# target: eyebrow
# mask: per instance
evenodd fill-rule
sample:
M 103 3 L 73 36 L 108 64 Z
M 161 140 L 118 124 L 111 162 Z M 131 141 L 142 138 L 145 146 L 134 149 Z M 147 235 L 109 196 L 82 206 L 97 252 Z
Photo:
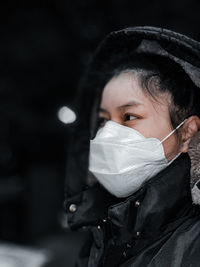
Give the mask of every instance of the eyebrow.
M 117 108 L 122 110 L 128 107 L 134 106 L 145 105 L 143 103 L 133 100 L 127 103 L 117 107 Z M 100 107 L 99 110 L 99 112 L 103 112 L 108 113 L 108 111 L 107 110 Z

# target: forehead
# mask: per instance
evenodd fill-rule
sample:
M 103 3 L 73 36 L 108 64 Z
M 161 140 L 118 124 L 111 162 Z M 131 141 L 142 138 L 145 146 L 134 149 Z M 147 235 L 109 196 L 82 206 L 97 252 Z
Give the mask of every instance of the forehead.
M 105 86 L 103 90 L 101 102 L 101 108 L 106 109 L 104 110 L 110 111 L 117 107 L 124 105 L 125 105 L 129 102 L 134 101 L 132 102 L 137 102 L 150 110 L 150 108 L 154 107 L 154 109 L 156 105 L 166 106 L 170 105 L 169 104 L 167 97 L 162 94 L 157 98 L 156 96 L 156 102 L 155 99 L 148 94 L 141 86 L 139 78 L 136 72 L 122 72 L 121 74 L 117 76 L 112 78 Z
M 116 105 L 123 105 L 125 102 L 133 100 L 138 101 L 144 103 L 146 99 L 147 100 L 148 100 L 147 96 L 143 91 L 140 85 L 139 80 L 139 79 L 136 73 L 125 72 L 117 76 L 112 78 L 105 86 L 103 90 L 101 103 L 103 108 L 109 108 L 111 104 L 115 106 Z

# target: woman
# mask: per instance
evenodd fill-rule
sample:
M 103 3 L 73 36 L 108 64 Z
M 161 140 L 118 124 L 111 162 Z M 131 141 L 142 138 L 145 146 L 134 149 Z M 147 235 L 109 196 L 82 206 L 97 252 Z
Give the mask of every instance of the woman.
M 68 221 L 72 229 L 83 227 L 88 234 L 76 266 L 156 266 L 160 267 L 199 266 L 200 254 L 200 223 L 199 206 L 193 204 L 190 187 L 190 159 L 187 152 L 192 139 L 197 136 L 200 125 L 200 44 L 182 35 L 163 29 L 148 27 L 135 27 L 112 33 L 105 39 L 96 52 L 81 90 L 82 94 L 78 102 L 80 106 L 78 122 L 75 129 L 73 147 L 71 152 L 72 160 L 68 167 L 68 171 L 65 206 L 68 213 Z M 197 189 L 194 194 L 199 194 Z

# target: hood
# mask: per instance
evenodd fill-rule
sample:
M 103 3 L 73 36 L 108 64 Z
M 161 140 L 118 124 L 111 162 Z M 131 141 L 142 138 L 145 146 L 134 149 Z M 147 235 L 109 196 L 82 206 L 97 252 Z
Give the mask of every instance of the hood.
M 101 76 L 101 69 L 105 67 L 110 58 L 122 52 L 127 53 L 134 52 L 161 55 L 170 58 L 180 65 L 190 77 L 196 86 L 200 88 L 200 43 L 181 34 L 165 29 L 154 27 L 145 27 L 134 27 L 112 32 L 107 36 L 97 48 L 86 71 L 81 81 L 77 97 L 75 101 L 75 108 L 77 115 L 77 120 L 71 128 L 71 135 L 70 146 L 68 150 L 67 168 L 65 194 L 67 198 L 79 193 L 87 187 L 90 183 L 90 179 L 88 171 L 89 141 L 95 134 L 97 125 L 97 108 L 100 102 L 102 90 L 105 84 Z M 195 183 L 200 177 L 200 144 L 200 134 L 197 135 L 191 144 L 189 153 L 192 162 L 191 175 L 191 186 L 193 187 Z M 200 203 L 200 190 L 195 190 L 195 202 Z

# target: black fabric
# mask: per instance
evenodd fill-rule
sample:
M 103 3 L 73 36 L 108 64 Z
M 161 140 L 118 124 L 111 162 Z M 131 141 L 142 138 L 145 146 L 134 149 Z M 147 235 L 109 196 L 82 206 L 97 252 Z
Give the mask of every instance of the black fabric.
M 143 39 L 158 41 L 164 49 L 173 54 L 173 55 L 186 61 L 197 67 L 200 67 L 200 44 L 196 41 L 179 33 L 174 32 L 166 29 L 146 26 L 142 27 L 132 27 L 118 31 L 113 32 L 107 36 L 99 47 L 96 53 L 99 59 L 102 57 L 107 59 L 109 53 L 113 54 L 113 49 L 117 52 L 126 47 L 131 47 L 132 50 L 136 48 Z
M 145 266 L 170 266 L 174 267 L 185 266 L 191 266 L 184 264 L 192 262 L 197 266 L 200 259 L 200 222 L 199 207 L 192 204 L 191 194 L 189 182 L 190 176 L 190 160 L 188 154 L 179 156 L 172 164 L 149 181 L 139 190 L 131 196 L 124 200 L 115 199 L 107 193 L 107 201 L 103 201 L 104 196 L 102 186 L 95 186 L 83 192 L 85 201 L 81 202 L 76 212 L 76 218 L 71 220 L 71 224 L 77 224 L 77 218 L 79 218 L 79 226 L 89 225 L 94 224 L 90 227 L 93 234 L 93 244 L 89 255 L 88 256 L 89 247 L 85 244 L 79 260 L 79 266 L 91 266 L 93 267 L 98 266 Z M 99 196 L 94 202 L 93 197 L 97 194 L 102 195 L 102 200 Z M 109 206 L 108 208 L 108 203 L 116 203 Z M 90 192 L 94 189 L 94 195 Z M 190 251 L 193 242 L 195 244 Z M 83 253 L 87 249 L 87 255 Z M 136 201 L 140 203 L 138 207 Z
M 102 218 L 106 218 L 107 216 L 107 211 L 109 206 L 119 201 L 120 200 L 116 198 L 110 194 L 98 183 L 96 185 L 92 187 L 85 190 L 79 194 L 75 195 L 70 198 L 67 199 L 64 204 L 65 209 L 68 213 L 68 222 L 72 230 L 75 230 L 82 226 L 92 225 L 96 224 L 102 220 Z M 69 209 L 71 204 L 75 204 L 77 208 L 77 212 L 69 212 Z

